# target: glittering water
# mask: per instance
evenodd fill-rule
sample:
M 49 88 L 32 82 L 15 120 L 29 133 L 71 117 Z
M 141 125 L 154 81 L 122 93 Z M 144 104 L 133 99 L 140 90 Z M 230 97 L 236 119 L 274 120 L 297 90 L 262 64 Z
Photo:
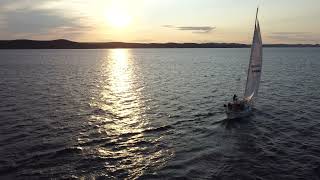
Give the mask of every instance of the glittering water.
M 234 93 L 242 95 L 244 87 L 249 54 L 249 49 L 125 49 L 103 50 L 0 50 L 0 179 L 68 178 L 117 179 L 169 179 L 173 178 L 212 179 L 320 179 L 320 95 L 320 52 L 318 48 L 265 48 L 264 55 L 262 82 L 254 115 L 245 119 L 234 121 L 226 121 L 222 105 L 230 100 Z

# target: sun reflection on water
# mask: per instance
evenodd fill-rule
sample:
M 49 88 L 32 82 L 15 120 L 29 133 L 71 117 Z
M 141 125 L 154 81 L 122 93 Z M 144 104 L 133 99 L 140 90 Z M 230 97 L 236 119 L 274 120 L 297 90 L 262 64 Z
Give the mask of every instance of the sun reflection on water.
M 166 159 L 161 157 L 169 153 L 161 149 L 156 149 L 154 145 L 161 141 L 161 137 L 154 136 L 151 134 L 146 135 L 144 131 L 148 129 L 148 119 L 144 116 L 146 107 L 137 86 L 138 77 L 135 75 L 134 60 L 131 54 L 131 50 L 125 49 L 113 49 L 107 51 L 107 57 L 101 66 L 101 81 L 99 87 L 101 87 L 100 95 L 92 101 L 91 106 L 99 110 L 91 116 L 90 123 L 94 124 L 95 129 L 102 138 L 108 138 L 107 144 L 99 145 L 93 149 L 93 153 L 102 158 L 111 158 L 116 160 L 113 163 L 107 162 L 104 166 L 107 172 L 114 171 L 123 170 L 127 171 L 128 177 L 132 178 L 141 176 L 144 170 L 163 162 Z
M 134 84 L 133 73 L 133 65 L 132 60 L 130 56 L 130 50 L 126 49 L 115 49 L 111 51 L 109 59 L 106 66 L 107 69 L 105 70 L 108 75 L 108 82 L 106 86 L 108 86 L 102 93 L 104 99 L 111 103 L 107 105 L 107 110 L 112 114 L 116 116 L 114 118 L 119 122 L 112 125 L 113 126 L 108 126 L 109 130 L 111 128 L 119 133 L 128 133 L 134 131 L 142 131 L 138 128 L 143 124 L 143 120 L 141 117 L 141 110 L 143 106 L 138 95 L 135 90 Z
M 130 61 L 129 56 L 129 50 L 125 49 L 113 49 L 112 52 L 111 57 L 112 61 L 111 66 L 111 74 L 110 72 L 111 80 L 111 91 L 112 91 L 118 95 L 124 95 L 121 93 L 127 93 L 130 89 L 130 88 L 132 81 L 132 72 L 130 67 L 129 66 Z
M 99 113 L 92 115 L 92 121 L 111 121 L 102 130 L 108 131 L 108 133 L 115 134 L 121 134 L 126 133 L 139 132 L 143 130 L 142 128 L 145 123 L 143 116 L 142 116 L 144 107 L 145 107 L 138 92 L 133 74 L 134 65 L 131 57 L 130 50 L 126 49 L 113 49 L 107 51 L 107 57 L 101 66 L 101 79 L 99 87 L 102 87 L 99 97 L 93 99 L 92 106 L 102 111 L 102 115 Z

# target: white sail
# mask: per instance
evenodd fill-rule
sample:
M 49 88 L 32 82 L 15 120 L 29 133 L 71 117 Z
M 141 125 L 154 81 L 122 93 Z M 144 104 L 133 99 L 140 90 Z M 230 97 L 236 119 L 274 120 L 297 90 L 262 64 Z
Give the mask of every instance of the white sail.
M 247 78 L 246 86 L 244 95 L 244 99 L 248 101 L 250 101 L 256 97 L 258 93 L 258 90 L 260 82 L 262 66 L 262 38 L 261 38 L 259 22 L 257 17 L 256 15 L 255 27 L 252 45 L 251 50 L 250 62 L 249 63 Z M 257 10 L 257 16 L 258 14 L 258 8 Z

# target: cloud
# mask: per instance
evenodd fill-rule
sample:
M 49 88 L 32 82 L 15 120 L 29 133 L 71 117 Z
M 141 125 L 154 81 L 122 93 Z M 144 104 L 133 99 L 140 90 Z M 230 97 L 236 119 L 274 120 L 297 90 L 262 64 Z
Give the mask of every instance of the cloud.
M 277 35 L 299 35 L 310 34 L 310 32 L 272 32 L 272 34 Z
M 272 39 L 284 42 L 299 43 L 315 42 L 319 41 L 320 40 L 318 35 L 314 34 L 310 32 L 273 32 L 269 34 L 268 37 Z
M 209 32 L 213 30 L 214 28 L 215 30 L 215 27 L 207 26 L 183 26 L 181 27 L 177 27 L 178 30 L 194 31 L 200 31 Z
M 170 28 L 174 28 L 174 26 L 172 25 L 163 25 L 163 27 Z
M 27 33 L 29 32 L 38 33 L 49 29 L 67 25 L 71 26 L 75 25 L 73 20 L 62 17 L 57 14 L 53 12 L 44 11 L 40 11 L 36 10 L 38 11 L 21 11 L 9 12 L 4 15 L 4 18 L 6 22 L 7 26 L 7 28 L 10 32 L 17 33 L 22 31 Z
M 21 10 L 29 10 L 38 9 L 38 6 L 42 6 L 42 5 L 47 3 L 50 2 L 54 2 L 51 0 L 21 0 L 17 1 L 9 0 L 1 0 L 0 4 L 0 8 L 2 12 L 7 12 Z M 57 2 L 62 0 L 55 0 Z
M 209 33 L 213 30 L 217 28 L 216 27 L 208 26 L 179 26 L 167 25 L 163 25 L 163 27 L 168 28 L 174 29 L 182 31 L 192 31 L 192 33 Z
M 11 7 L 7 9 L 0 14 L 0 23 L 1 25 L 0 38 L 8 38 L 12 39 L 23 38 L 35 38 L 39 37 L 42 39 L 46 39 L 45 37 L 49 38 L 53 38 L 72 37 L 78 36 L 93 29 L 91 26 L 84 25 L 80 22 L 81 18 L 71 17 L 66 17 L 60 12 L 54 9 L 48 9 L 44 10 L 40 9 L 32 9 L 25 7 L 23 3 L 17 4 L 12 4 L 8 3 L 1 2 L 0 4 L 7 5 L 3 7 Z

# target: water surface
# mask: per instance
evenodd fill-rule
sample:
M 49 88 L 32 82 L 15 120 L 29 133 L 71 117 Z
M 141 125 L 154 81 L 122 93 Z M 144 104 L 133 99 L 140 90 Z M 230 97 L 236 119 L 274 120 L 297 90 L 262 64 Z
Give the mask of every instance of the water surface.
M 236 92 L 240 97 L 243 93 L 250 49 L 124 49 L 102 50 L 0 50 L 0 179 L 54 178 L 63 179 L 75 178 L 128 179 L 171 179 L 175 178 L 210 179 L 320 179 L 320 173 L 320 98 L 319 94 L 320 84 L 320 52 L 318 48 L 264 48 L 263 70 L 258 99 L 253 116 L 237 121 L 227 121 L 223 110 L 223 104 L 230 100 Z

